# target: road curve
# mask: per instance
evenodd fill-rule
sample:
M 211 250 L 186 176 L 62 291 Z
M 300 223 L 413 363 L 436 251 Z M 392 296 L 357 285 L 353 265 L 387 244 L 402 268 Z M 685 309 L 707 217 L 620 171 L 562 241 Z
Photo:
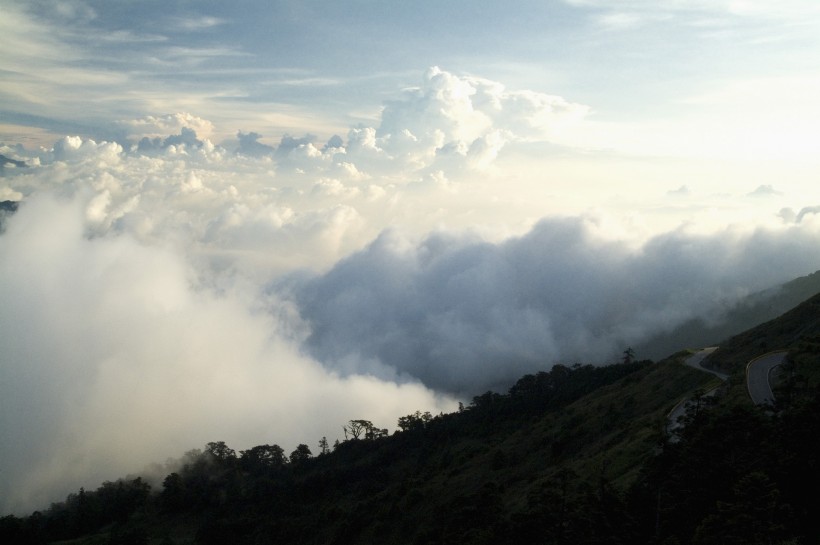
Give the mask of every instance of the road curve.
M 702 364 L 703 360 L 709 355 L 713 353 L 718 347 L 708 347 L 700 350 L 686 359 L 684 363 L 689 366 L 718 376 L 721 380 L 725 381 L 728 379 L 728 375 L 703 367 Z
M 770 381 L 771 371 L 777 366 L 783 363 L 787 355 L 787 351 L 777 351 L 762 355 L 752 360 L 747 364 L 746 371 L 746 379 L 748 392 L 753 402 L 757 405 L 772 403 L 774 399 Z
M 705 358 L 717 349 L 717 347 L 709 347 L 700 350 L 687 358 L 683 361 L 687 366 L 716 375 L 723 381 L 727 380 L 728 376 L 710 369 L 704 368 L 701 364 Z M 666 429 L 667 433 L 677 430 L 681 425 L 681 419 L 684 415 L 688 406 L 692 402 L 692 398 L 684 398 L 668 413 Z M 704 393 L 702 397 L 712 397 L 717 393 L 718 387 Z
M 770 381 L 770 376 L 773 369 L 784 362 L 788 351 L 777 351 L 762 355 L 752 360 L 747 364 L 746 373 L 746 379 L 747 389 L 752 400 L 757 405 L 772 403 L 774 399 Z M 728 380 L 728 375 L 703 367 L 702 363 L 705 358 L 717 349 L 716 346 L 702 349 L 689 357 L 683 362 L 689 366 L 715 375 L 724 381 Z M 681 418 L 685 413 L 687 406 L 692 402 L 691 398 L 684 398 L 668 413 L 666 427 L 667 433 L 673 432 L 679 428 Z M 706 397 L 710 397 L 716 394 L 718 387 L 702 394 Z

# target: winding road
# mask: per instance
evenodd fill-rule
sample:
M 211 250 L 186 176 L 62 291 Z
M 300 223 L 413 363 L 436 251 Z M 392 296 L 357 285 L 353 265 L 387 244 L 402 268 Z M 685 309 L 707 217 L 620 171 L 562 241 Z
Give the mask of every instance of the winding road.
M 771 404 L 774 400 L 771 384 L 771 376 L 774 369 L 783 363 L 788 351 L 777 351 L 765 354 L 750 361 L 746 368 L 746 379 L 747 389 L 751 399 L 755 405 Z M 718 377 L 723 381 L 727 380 L 730 376 L 702 366 L 703 360 L 715 351 L 718 347 L 707 347 L 688 357 L 684 362 L 688 366 L 710 373 Z M 680 427 L 680 420 L 692 398 L 684 398 L 674 407 L 667 416 L 667 432 L 671 432 Z M 715 388 L 703 394 L 703 398 L 715 395 L 719 388 Z
M 689 357 L 683 362 L 688 366 L 716 375 L 723 381 L 727 380 L 728 376 L 713 370 L 703 367 L 702 363 L 705 358 L 717 349 L 717 347 L 710 347 L 702 349 Z M 692 398 L 684 398 L 667 414 L 667 433 L 671 432 L 677 429 L 681 426 L 681 418 L 685 413 L 688 406 Z M 716 394 L 718 388 L 713 389 L 704 393 L 702 397 L 710 397 Z
M 715 375 L 725 382 L 728 378 L 728 375 L 703 367 L 702 363 L 705 358 L 713 353 L 718 347 L 708 347 L 701 350 L 686 359 L 684 363 L 689 366 Z
M 774 368 L 783 363 L 787 355 L 787 351 L 778 351 L 765 354 L 752 360 L 747 364 L 746 371 L 746 379 L 748 392 L 753 402 L 757 405 L 773 403 L 774 399 L 771 384 L 771 375 Z

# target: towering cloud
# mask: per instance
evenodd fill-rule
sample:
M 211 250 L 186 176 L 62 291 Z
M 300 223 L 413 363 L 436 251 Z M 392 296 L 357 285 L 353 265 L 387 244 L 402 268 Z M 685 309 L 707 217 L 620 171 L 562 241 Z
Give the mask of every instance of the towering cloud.
M 526 91 L 508 91 L 499 83 L 476 77 L 460 77 L 433 66 L 426 74 L 421 86 L 407 90 L 401 99 L 388 102 L 382 112 L 381 123 L 376 130 L 366 131 L 356 130 L 351 133 L 351 140 L 360 144 L 357 149 L 383 152 L 407 165 L 422 167 L 434 167 L 442 163 L 450 168 L 480 170 L 488 166 L 507 142 L 513 140 L 549 140 L 557 136 L 562 128 L 582 120 L 588 112 L 588 107 L 566 101 L 561 97 Z

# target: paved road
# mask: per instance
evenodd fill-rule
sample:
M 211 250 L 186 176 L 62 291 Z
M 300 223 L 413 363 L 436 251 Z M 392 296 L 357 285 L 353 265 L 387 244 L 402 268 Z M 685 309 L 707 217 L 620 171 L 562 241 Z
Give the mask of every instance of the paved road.
M 771 387 L 770 378 L 772 370 L 777 366 L 783 363 L 787 354 L 786 350 L 766 354 L 754 359 L 748 363 L 746 371 L 746 381 L 749 394 L 753 402 L 757 405 L 773 402 L 774 398 Z M 717 349 L 717 347 L 710 347 L 701 350 L 686 359 L 684 363 L 689 366 L 715 375 L 724 381 L 728 380 L 728 375 L 703 367 L 702 363 L 705 358 Z M 688 405 L 693 401 L 690 397 L 679 402 L 667 416 L 667 432 L 672 432 L 680 427 L 679 418 L 684 415 Z M 714 396 L 719 388 L 716 388 L 704 393 L 704 397 Z M 676 436 L 672 435 L 673 441 Z
M 770 378 L 772 370 L 777 366 L 783 363 L 787 354 L 786 350 L 766 354 L 750 361 L 746 369 L 746 374 L 747 388 L 752 401 L 757 405 L 774 402 L 774 397 L 771 386 Z
M 701 350 L 687 358 L 684 363 L 689 366 L 715 375 L 725 381 L 729 376 L 701 366 L 705 358 L 717 349 L 717 347 L 709 347 Z M 686 398 L 678 403 L 667 416 L 667 432 L 672 432 L 680 427 L 679 419 L 685 414 L 688 405 L 692 402 L 692 398 Z M 704 393 L 702 397 L 710 397 L 716 394 L 718 388 L 713 389 Z
M 728 379 L 728 375 L 703 367 L 702 364 L 703 360 L 709 355 L 713 353 L 718 347 L 709 347 L 701 350 L 686 359 L 685 364 L 692 367 L 715 375 L 724 381 Z

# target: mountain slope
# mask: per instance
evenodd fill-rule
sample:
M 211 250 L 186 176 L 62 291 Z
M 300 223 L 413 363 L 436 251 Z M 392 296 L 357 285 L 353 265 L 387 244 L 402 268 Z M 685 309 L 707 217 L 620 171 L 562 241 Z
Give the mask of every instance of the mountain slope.
M 820 335 L 820 294 L 817 294 L 776 318 L 761 324 L 721 342 L 719 347 L 707 360 L 706 365 L 729 373 L 742 371 L 750 360 L 765 353 L 776 350 L 788 350 L 795 347 L 803 340 Z
M 758 325 L 776 318 L 820 292 L 820 270 L 809 275 L 797 278 L 777 287 L 750 295 L 728 310 L 725 316 L 720 319 L 718 323 L 711 324 L 703 319 L 693 319 L 666 334 L 656 336 L 643 344 L 634 346 L 637 353 L 655 359 L 663 357 L 683 347 L 697 347 L 717 345 L 723 340 L 739 334 Z

